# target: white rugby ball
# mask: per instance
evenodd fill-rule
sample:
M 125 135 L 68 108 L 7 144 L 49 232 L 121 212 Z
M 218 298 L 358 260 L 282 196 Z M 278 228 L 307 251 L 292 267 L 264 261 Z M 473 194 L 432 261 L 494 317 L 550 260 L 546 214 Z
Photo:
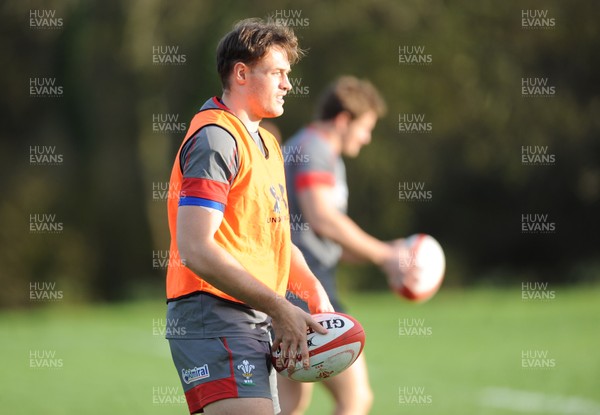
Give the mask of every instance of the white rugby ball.
M 427 234 L 420 233 L 412 235 L 404 240 L 404 246 L 408 251 L 408 256 L 400 259 L 399 267 L 404 273 L 404 277 L 399 284 L 389 280 L 391 289 L 399 295 L 411 301 L 420 302 L 430 299 L 439 289 L 444 278 L 446 265 L 444 252 L 441 246 L 436 239 Z
M 272 358 L 275 369 L 282 375 L 292 380 L 303 382 L 317 382 L 334 376 L 342 372 L 352 365 L 362 351 L 365 343 L 365 333 L 359 322 L 352 317 L 342 313 L 331 312 L 327 313 L 320 313 L 312 315 L 315 320 L 329 331 L 326 335 L 309 330 L 307 339 L 310 361 L 309 369 L 304 369 L 299 355 L 294 357 L 296 361 L 294 367 L 288 368 L 289 358 L 279 359 L 280 351 L 273 352 Z

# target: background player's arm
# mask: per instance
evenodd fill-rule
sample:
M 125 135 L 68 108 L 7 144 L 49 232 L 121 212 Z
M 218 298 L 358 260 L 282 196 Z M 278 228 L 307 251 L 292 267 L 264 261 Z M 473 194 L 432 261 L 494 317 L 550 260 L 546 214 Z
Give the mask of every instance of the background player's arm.
M 288 290 L 301 299 L 307 302 L 309 309 L 312 314 L 317 313 L 334 311 L 327 294 L 320 282 L 312 272 L 308 266 L 300 250 L 294 244 L 292 250 L 290 274 L 288 285 Z
M 342 247 L 342 253 L 340 259 L 341 262 L 352 264 L 362 264 L 368 261 L 363 257 L 358 255 Z
M 370 261 L 378 265 L 382 266 L 395 255 L 392 246 L 373 237 L 365 232 L 351 219 L 345 214 L 334 207 L 332 201 L 332 186 L 316 184 L 299 191 L 298 198 L 300 208 L 309 225 L 316 233 L 341 245 L 346 255 L 355 261 L 361 259 Z
M 222 213 L 217 210 L 196 206 L 180 206 L 178 211 L 177 226 L 177 244 L 183 263 L 195 273 L 220 290 L 234 297 L 248 305 L 267 314 L 272 317 L 277 336 L 273 345 L 276 349 L 281 343 L 281 349 L 285 351 L 291 350 L 295 352 L 300 349 L 306 367 L 308 363 L 308 352 L 306 344 L 306 327 L 310 327 L 320 333 L 327 332 L 306 313 L 286 300 L 254 277 L 228 252 L 215 242 L 214 235 L 222 221 Z

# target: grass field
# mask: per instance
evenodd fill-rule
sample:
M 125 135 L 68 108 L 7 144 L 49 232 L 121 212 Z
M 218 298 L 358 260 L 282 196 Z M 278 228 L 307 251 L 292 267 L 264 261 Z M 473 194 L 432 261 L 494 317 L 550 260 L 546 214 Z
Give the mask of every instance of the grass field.
M 371 414 L 479 414 L 600 414 L 600 288 L 572 289 L 557 287 L 551 298 L 523 300 L 520 287 L 514 290 L 443 290 L 430 302 L 416 306 L 385 293 L 346 297 L 350 312 L 362 322 L 367 333 L 366 354 L 376 400 Z M 1 412 L 8 414 L 184 414 L 186 408 L 163 334 L 165 304 L 159 300 L 115 306 L 75 307 L 55 303 L 35 311 L 0 312 L 2 370 L 0 400 Z M 319 387 L 308 414 L 329 414 L 332 404 Z

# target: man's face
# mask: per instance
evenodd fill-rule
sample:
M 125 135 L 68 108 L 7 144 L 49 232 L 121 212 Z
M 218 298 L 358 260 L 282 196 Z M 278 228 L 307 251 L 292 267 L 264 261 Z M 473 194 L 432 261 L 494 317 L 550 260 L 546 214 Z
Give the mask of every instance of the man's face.
M 248 97 L 250 116 L 256 119 L 269 118 L 277 117 L 283 114 L 284 96 L 292 87 L 289 81 L 288 76 L 290 69 L 290 65 L 287 56 L 283 50 L 277 47 L 271 47 L 265 55 L 265 56 L 250 68 L 247 79 Z
M 353 120 L 349 121 L 347 130 L 342 136 L 342 154 L 348 157 L 357 157 L 362 147 L 370 143 L 372 130 L 374 129 L 377 119 L 377 115 L 374 111 L 370 111 Z

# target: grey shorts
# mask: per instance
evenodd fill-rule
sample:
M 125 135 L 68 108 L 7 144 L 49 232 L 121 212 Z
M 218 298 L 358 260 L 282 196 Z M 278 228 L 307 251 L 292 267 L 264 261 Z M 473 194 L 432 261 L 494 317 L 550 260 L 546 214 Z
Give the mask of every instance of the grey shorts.
M 204 339 L 168 339 L 173 360 L 177 370 L 186 398 L 190 413 L 202 413 L 205 406 L 219 400 L 231 398 L 267 398 L 272 400 L 276 414 L 280 411 L 277 390 L 275 371 L 272 366 L 270 343 L 249 338 L 233 337 L 221 337 Z

